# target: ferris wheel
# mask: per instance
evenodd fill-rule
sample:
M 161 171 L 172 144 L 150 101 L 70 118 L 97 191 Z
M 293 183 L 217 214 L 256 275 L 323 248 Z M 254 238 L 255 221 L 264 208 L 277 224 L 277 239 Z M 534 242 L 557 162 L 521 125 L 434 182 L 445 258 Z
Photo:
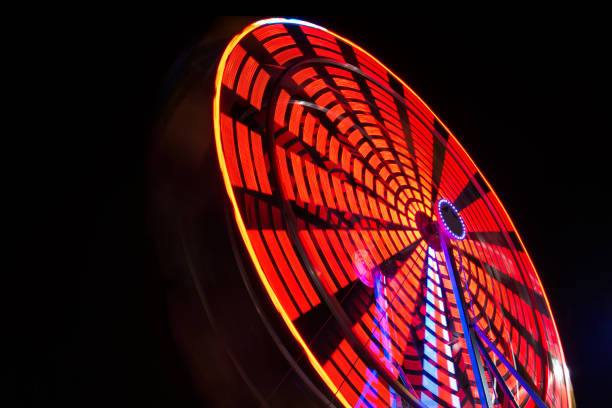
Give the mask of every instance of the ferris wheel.
M 226 210 L 236 271 L 210 270 L 192 273 L 200 289 L 218 279 L 233 279 L 225 288 L 245 285 L 244 296 L 214 294 L 218 308 L 254 309 L 300 389 L 322 406 L 367 407 L 573 407 L 573 395 L 561 343 L 542 284 L 515 227 L 493 189 L 451 131 L 407 84 L 367 51 L 343 37 L 313 23 L 273 17 L 247 25 L 223 50 L 216 66 L 210 122 L 218 165 L 214 166 L 224 188 L 219 205 Z M 263 392 L 265 377 L 288 378 L 274 374 L 275 367 L 261 367 L 258 375 L 243 373 L 261 405 L 275 405 L 271 392 Z M 233 319 L 206 308 L 217 326 L 231 327 Z M 249 350 L 256 352 L 258 342 L 242 337 L 235 342 L 250 342 Z

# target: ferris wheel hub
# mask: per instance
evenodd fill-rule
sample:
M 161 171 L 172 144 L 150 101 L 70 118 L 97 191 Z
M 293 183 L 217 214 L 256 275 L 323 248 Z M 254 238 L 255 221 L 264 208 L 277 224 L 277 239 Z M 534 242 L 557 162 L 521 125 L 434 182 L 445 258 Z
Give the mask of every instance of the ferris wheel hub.
M 456 207 L 447 199 L 440 199 L 437 204 L 437 215 L 445 233 L 452 239 L 461 240 L 466 237 L 466 229 L 464 221 Z

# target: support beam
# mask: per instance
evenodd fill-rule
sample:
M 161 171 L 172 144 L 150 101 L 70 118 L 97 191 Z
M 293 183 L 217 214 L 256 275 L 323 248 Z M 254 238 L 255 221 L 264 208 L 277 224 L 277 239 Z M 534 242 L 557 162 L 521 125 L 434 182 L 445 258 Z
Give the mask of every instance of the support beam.
M 475 335 L 473 330 L 471 330 L 466 307 L 461 290 L 460 281 L 460 277 L 455 267 L 454 257 L 449 248 L 448 238 L 443 229 L 443 225 L 439 225 L 439 232 L 440 240 L 449 276 L 452 284 L 454 296 L 456 300 L 466 344 L 474 374 L 481 405 L 487 408 L 492 408 L 493 406 L 487 383 L 483 365 L 480 354 L 477 348 Z

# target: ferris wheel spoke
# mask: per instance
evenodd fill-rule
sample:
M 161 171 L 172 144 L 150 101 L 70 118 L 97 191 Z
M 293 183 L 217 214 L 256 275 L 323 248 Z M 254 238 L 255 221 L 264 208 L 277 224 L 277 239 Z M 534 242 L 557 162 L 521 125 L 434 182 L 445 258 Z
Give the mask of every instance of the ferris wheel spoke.
M 522 252 L 522 247 L 519 242 L 518 237 L 514 231 L 469 231 L 467 235 L 469 239 L 478 242 L 508 249 L 510 250 L 515 249 Z M 506 233 L 510 240 L 510 243 L 506 237 Z
M 478 276 L 483 276 L 482 269 L 478 267 L 479 273 L 472 269 L 467 278 L 462 276 L 465 288 L 471 292 L 469 299 L 473 328 L 478 330 L 479 335 L 487 337 L 488 350 L 492 353 L 498 361 L 497 364 L 490 363 L 495 375 L 499 374 L 499 370 L 503 369 L 503 374 L 506 378 L 506 383 L 510 383 L 512 378 L 508 378 L 509 368 L 506 367 L 510 361 L 514 361 L 512 371 L 521 377 L 516 385 L 527 383 L 531 391 L 542 392 L 542 387 L 538 387 L 535 382 L 537 377 L 533 365 L 533 353 L 545 358 L 546 354 L 542 344 L 538 341 L 535 333 L 512 315 L 511 307 L 501 305 L 501 300 L 495 301 L 495 294 L 491 292 L 492 288 L 487 288 L 487 283 L 480 280 Z M 513 330 L 512 342 L 514 347 L 510 344 L 510 339 L 499 331 L 502 323 L 508 326 L 507 330 Z M 529 357 L 524 351 L 526 343 L 530 353 Z M 482 318 L 484 313 L 488 316 L 485 322 Z M 484 355 L 484 359 L 490 359 L 490 355 Z M 488 307 L 486 303 L 491 303 L 494 307 Z M 457 264 L 458 269 L 463 267 Z
M 383 269 L 389 273 L 400 264 L 406 262 L 411 256 L 421 241 L 417 240 L 411 243 L 406 235 L 402 240 L 391 231 L 381 233 L 375 230 L 367 230 L 305 229 L 297 231 L 297 236 L 304 248 L 317 278 L 321 280 L 328 293 L 333 294 L 359 278 L 364 282 L 371 281 L 370 271 L 374 269 L 379 270 Z M 398 251 L 393 243 L 401 244 L 404 242 L 409 244 L 404 248 Z
M 368 111 L 356 116 L 358 121 L 365 128 L 373 130 L 366 132 L 371 151 L 369 163 L 376 163 L 371 157 L 375 157 L 380 164 L 373 166 L 375 168 L 374 175 L 388 185 L 388 180 L 381 171 L 384 165 L 387 174 L 404 176 L 402 168 L 409 165 L 410 160 L 400 160 L 400 151 L 406 159 L 414 153 L 411 139 L 401 137 L 406 135 L 402 128 L 402 118 L 405 113 L 397 104 L 398 98 L 393 93 L 392 87 L 388 83 L 383 83 L 378 79 L 366 74 L 362 70 L 362 75 L 355 75 L 354 80 L 361 94 L 361 99 L 366 102 L 369 107 Z M 352 50 L 347 48 L 347 59 L 356 67 L 364 68 Z M 388 142 L 393 140 L 393 146 Z M 392 156 L 385 158 L 385 154 Z
M 373 191 L 373 184 L 369 187 L 352 179 L 347 179 L 346 172 L 324 169 L 293 152 L 285 150 L 277 146 L 276 150 L 281 178 L 281 185 L 288 200 L 295 203 L 296 207 L 307 207 L 318 213 L 332 214 L 336 211 L 343 216 L 344 222 L 360 221 L 391 229 L 404 227 L 408 229 L 407 221 L 397 215 L 397 209 L 387 203 L 386 198 Z
M 313 158 L 316 163 L 328 163 L 334 166 L 327 170 L 342 169 L 349 180 L 359 180 L 363 177 L 368 177 L 384 186 L 390 190 L 394 190 L 389 184 L 389 180 L 380 175 L 385 174 L 395 174 L 389 160 L 384 158 L 376 145 L 372 142 L 372 138 L 378 136 L 378 132 L 371 130 L 372 134 L 367 133 L 366 129 L 375 129 L 370 125 L 378 123 L 364 123 L 358 118 L 354 116 L 350 109 L 346 109 L 351 102 L 334 92 L 329 92 L 335 102 L 331 107 L 323 107 L 315 103 L 304 101 L 292 101 L 298 116 L 306 114 L 306 123 L 308 123 L 308 112 L 318 119 L 318 123 L 300 128 L 296 127 L 292 132 L 296 136 L 301 135 L 301 144 L 307 151 L 309 157 Z M 309 90 L 317 81 L 311 82 L 309 77 L 304 88 L 313 97 L 319 87 Z M 363 149 L 363 145 L 367 145 L 367 149 L 370 153 L 368 160 L 352 153 Z M 398 160 L 396 156 L 392 162 L 400 168 Z M 287 143 L 287 137 L 281 137 L 284 147 Z M 314 130 L 317 125 L 319 130 L 315 135 Z M 338 107 L 339 113 L 335 113 L 334 107 Z M 384 127 L 380 126 L 376 129 L 384 131 Z M 291 121 L 288 129 L 291 132 Z M 392 150 L 388 150 L 391 154 L 395 154 Z M 349 163 L 353 161 L 353 169 Z M 326 99 L 328 106 L 330 101 Z M 380 172 L 384 168 L 386 172 Z
M 466 240 L 465 246 L 462 242 L 458 245 L 467 258 L 481 264 L 494 284 L 517 295 L 520 303 L 524 303 L 523 312 L 519 318 L 525 317 L 525 323 L 536 339 L 542 339 L 541 327 L 538 322 L 542 317 L 549 315 L 548 309 L 544 296 L 537 288 L 533 274 L 521 273 L 517 258 L 525 253 L 521 252 L 514 252 L 506 240 L 504 245 L 500 242 L 493 240 L 492 236 L 496 236 L 496 240 L 502 238 L 497 234 L 489 233 L 489 242 L 483 242 L 478 235 Z M 512 236 L 512 230 L 509 235 Z
M 413 253 L 418 247 L 422 243 L 422 238 L 420 238 L 413 242 L 408 246 L 402 249 L 390 257 L 386 259 L 381 263 L 377 266 L 377 270 L 381 271 L 382 274 L 389 278 L 393 278 L 401 266 L 411 257 Z
M 366 352 L 371 354 L 392 372 L 396 379 L 401 377 L 405 385 L 411 387 L 401 367 L 405 349 L 411 340 L 406 337 L 414 318 L 414 304 L 407 293 L 397 296 L 397 290 L 403 291 L 404 280 L 408 278 L 409 269 L 403 268 L 402 274 L 397 274 L 395 279 L 389 279 L 395 284 L 388 288 L 396 295 L 392 299 L 386 296 L 387 290 L 382 287 L 382 279 L 387 279 L 379 272 L 375 273 L 377 277 L 374 286 L 375 293 L 366 308 L 363 295 L 359 298 L 352 296 L 349 300 L 344 302 L 348 312 L 359 305 L 358 310 L 365 310 L 358 321 L 353 325 L 352 330 L 361 340 Z M 360 376 L 364 383 L 364 387 L 368 388 L 368 381 L 376 382 L 381 396 L 386 394 L 391 398 L 394 392 L 388 387 L 380 388 L 378 374 L 369 372 L 370 375 Z M 337 370 L 342 366 L 342 357 L 347 354 L 346 348 L 347 344 L 342 343 L 338 348 L 343 348 L 342 352 L 337 350 L 332 353 L 335 357 L 325 363 Z M 423 244 L 419 241 L 408 251 L 402 254 L 406 261 L 417 253 L 413 249 Z M 406 302 L 413 304 L 412 311 L 406 308 Z M 359 376 L 351 380 L 359 386 Z M 354 364 L 343 367 L 350 369 Z M 388 397 L 384 397 L 384 401 L 388 401 Z M 364 286 L 358 283 L 362 290 Z M 374 267 L 375 272 L 380 270 Z
M 488 263 L 474 256 L 457 245 L 453 247 L 460 257 L 465 258 L 465 265 L 458 263 L 457 267 L 467 271 L 465 275 L 467 280 L 464 285 L 471 290 L 472 286 L 472 281 L 477 286 L 477 290 L 481 290 L 493 303 L 498 309 L 503 311 L 504 318 L 508 318 L 513 317 L 514 321 L 528 317 L 525 309 L 538 309 L 538 305 L 532 305 L 529 297 L 526 292 L 527 288 L 519 282 L 515 280 L 511 277 L 501 272 L 496 268 Z M 529 334 L 529 338 L 533 339 L 533 343 L 540 347 L 538 340 L 540 337 L 534 322 L 527 320 L 525 324 L 519 323 L 521 327 L 525 326 Z M 480 304 L 481 307 L 485 307 L 480 300 L 478 295 L 472 293 L 472 300 Z M 516 316 L 520 308 L 526 313 L 521 312 L 521 317 Z M 516 290 L 522 288 L 526 290 Z
M 434 119 L 434 127 L 438 135 L 434 135 L 433 140 L 432 176 L 432 201 L 431 206 L 432 210 L 437 200 L 443 168 L 445 164 L 447 145 L 449 137 L 449 134 L 439 121 L 440 120 Z
M 534 389 L 531 381 L 529 381 L 521 376 L 512 365 L 487 337 L 478 327 L 473 327 L 477 335 L 477 340 L 481 345 L 482 349 L 485 350 L 485 348 L 482 344 L 484 343 L 490 351 L 491 349 L 515 379 L 517 379 L 522 386 L 537 405 L 541 408 L 549 408 Z M 494 365 L 492 365 L 492 370 L 495 370 L 501 376 Z M 486 352 L 482 354 L 486 356 Z
M 361 317 L 355 321 L 352 330 L 361 340 L 361 349 L 355 349 L 347 339 L 341 339 L 333 349 L 328 348 L 329 356 L 324 366 L 336 374 L 340 391 L 345 393 L 356 402 L 366 396 L 369 401 L 377 401 L 375 406 L 396 406 L 398 394 L 381 375 L 380 371 L 371 369 L 359 355 L 365 352 L 377 361 L 380 368 L 388 371 L 394 379 L 405 377 L 400 366 L 403 359 L 402 349 L 405 348 L 405 333 L 400 332 L 394 322 L 403 319 L 395 315 L 395 309 L 382 310 L 382 300 L 381 291 L 377 296 L 369 296 L 369 303 L 365 303 L 363 297 L 358 301 L 347 300 L 349 305 L 362 311 Z M 420 406 L 409 383 L 404 383 L 413 397 L 412 402 Z
M 348 211 L 343 211 L 322 206 L 315 205 L 301 206 L 292 201 L 291 206 L 297 218 L 315 226 L 322 228 L 351 229 L 370 229 L 394 231 L 415 231 L 415 228 L 362 215 L 353 213 Z
M 516 270 L 515 264 L 496 247 L 488 245 L 484 249 L 493 249 L 501 256 L 506 258 L 505 267 L 496 268 L 490 264 L 496 261 L 490 250 L 486 260 L 483 260 L 482 250 L 475 251 L 469 250 L 469 246 L 457 244 L 459 253 L 466 258 L 468 264 L 482 269 L 484 273 L 475 274 L 473 278 L 492 295 L 502 313 L 503 322 L 513 322 L 512 326 L 519 332 L 518 340 L 525 340 L 534 353 L 541 359 L 546 359 L 544 340 L 538 321 L 548 314 L 546 307 L 545 299 L 530 286 L 523 283 L 522 277 Z M 537 382 L 537 378 L 541 378 L 538 366 L 532 359 L 526 355 L 532 351 L 520 352 L 520 360 L 523 364 L 528 359 L 530 375 Z M 515 344 L 515 353 L 519 352 L 517 344 Z
M 532 290 L 525 282 L 519 271 L 516 263 L 509 252 L 505 248 L 468 239 L 465 242 L 457 243 L 457 250 L 471 262 L 484 268 L 490 278 L 519 293 L 527 302 L 528 298 L 524 291 L 532 292 Z M 532 306 L 538 308 L 538 304 Z M 535 296 L 540 296 L 536 292 Z
M 409 331 L 400 330 L 399 327 L 407 327 L 405 311 L 398 308 L 399 302 L 393 302 L 395 305 L 388 304 L 382 283 L 383 276 L 379 273 L 376 293 L 367 309 L 355 324 L 352 329 L 361 339 L 364 351 L 375 357 L 384 369 L 391 373 L 393 379 L 401 379 L 413 398 L 412 402 L 420 406 L 416 399 L 416 394 L 401 367 L 406 346 L 414 340 L 406 336 Z M 346 340 L 342 340 L 331 354 L 331 358 L 326 362 L 326 366 L 331 367 L 344 375 L 343 386 L 351 385 L 353 391 L 359 391 L 360 400 L 367 395 L 370 401 L 377 401 L 376 406 L 381 403 L 385 406 L 392 406 L 398 397 L 395 391 L 380 377 L 379 372 L 368 369 L 359 356 L 359 351 L 352 348 Z
M 482 197 L 481 193 L 477 187 L 478 186 L 486 195 L 490 190 L 487 184 L 479 173 L 477 171 L 463 188 L 452 204 L 458 209 L 456 210 L 461 211 L 477 200 L 481 199 Z
M 369 307 L 363 295 L 364 285 L 357 281 L 356 289 L 349 293 L 342 302 L 350 316 L 355 316 L 355 310 L 362 310 L 366 308 L 361 317 L 354 325 L 352 329 L 362 340 L 362 344 L 369 344 L 366 351 L 377 356 L 383 364 L 385 355 L 387 359 L 392 356 L 391 360 L 402 362 L 402 341 L 407 342 L 403 334 L 397 331 L 396 326 L 400 320 L 406 319 L 406 315 L 402 317 L 397 316 L 392 312 L 385 312 L 385 316 L 389 313 L 391 322 L 383 323 L 385 321 L 381 317 L 380 301 L 376 302 L 376 298 L 369 297 Z M 332 352 L 333 358 L 326 363 L 326 367 L 332 370 L 338 369 L 342 364 L 342 353 L 337 350 Z M 380 388 L 382 384 L 376 373 L 374 381 L 381 396 L 386 394 L 393 399 L 394 391 L 387 386 Z M 366 371 L 367 381 L 361 376 L 366 388 L 368 383 L 372 381 L 371 372 Z M 359 378 L 353 374 L 351 381 L 359 386 Z M 300 318 L 297 324 L 301 327 L 304 318 Z M 398 376 L 403 374 L 396 369 L 394 375 Z M 341 344 L 345 354 L 347 344 Z M 384 401 L 389 401 L 388 397 L 383 397 Z M 409 324 L 404 321 L 404 327 Z M 344 364 L 344 368 L 349 367 Z
M 329 308 L 326 304 L 321 303 L 299 317 L 294 321 L 295 325 L 299 329 L 310 348 L 321 361 L 328 361 L 331 357 L 331 353 L 338 347 L 340 342 L 345 337 L 342 333 L 342 329 L 335 320 Z M 372 301 L 372 293 L 371 289 L 364 285 L 360 281 L 356 281 L 333 294 L 338 302 L 346 311 L 351 327 L 355 325 L 360 320 Z

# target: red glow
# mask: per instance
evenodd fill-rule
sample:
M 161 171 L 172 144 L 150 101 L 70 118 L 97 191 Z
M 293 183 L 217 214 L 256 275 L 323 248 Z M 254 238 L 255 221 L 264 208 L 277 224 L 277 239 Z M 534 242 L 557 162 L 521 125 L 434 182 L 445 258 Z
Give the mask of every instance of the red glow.
M 449 407 L 455 394 L 466 400 L 476 398 L 473 373 L 465 350 L 455 302 L 444 264 L 437 258 L 441 292 L 423 288 L 427 247 L 415 225 L 417 212 L 435 220 L 431 210 L 438 197 L 462 201 L 461 213 L 471 234 L 454 248 L 465 272 L 478 326 L 498 337 L 498 347 L 511 361 L 514 357 L 552 406 L 568 406 L 570 388 L 562 351 L 548 302 L 532 263 L 510 219 L 493 190 L 450 131 L 406 84 L 375 58 L 345 38 L 316 27 L 299 25 L 305 36 L 294 37 L 281 21 L 260 21 L 249 26 L 229 43 L 219 63 L 214 104 L 215 139 L 220 166 L 239 230 L 258 275 L 277 311 L 321 378 L 344 406 L 356 404 L 367 381 L 373 381 L 372 403 L 387 407 L 391 397 L 387 380 L 368 380 L 369 358 L 382 358 L 380 343 L 385 336 L 391 338 L 391 359 L 399 366 L 409 366 L 415 391 Z M 383 265 L 391 271 L 388 283 L 388 315 L 398 328 L 382 334 L 371 305 L 352 330 L 363 344 L 354 350 L 344 338 L 329 360 L 321 361 L 292 322 L 316 307 L 325 307 L 320 300 L 354 283 L 356 279 L 368 280 L 367 274 L 358 269 Z M 424 370 L 420 362 L 405 361 L 422 344 L 426 332 L 442 340 L 447 335 L 445 327 L 452 329 L 460 339 L 452 352 L 469 379 L 456 394 L 451 385 L 455 380 L 442 350 L 435 350 L 436 392 L 426 387 L 417 373 Z M 282 203 L 287 201 L 296 225 L 296 241 L 281 218 Z M 222 87 L 264 115 L 248 117 L 245 107 L 222 96 Z M 281 73 L 312 56 L 322 57 L 324 62 L 302 66 L 281 80 Z M 561 364 L 552 377 L 546 350 Z M 435 312 L 424 311 L 426 295 L 434 296 Z M 390 88 L 397 80 L 403 88 L 399 99 Z M 423 329 L 424 313 L 429 313 L 433 326 Z M 312 279 L 319 279 L 325 291 L 318 293 Z M 356 65 L 349 70 L 337 66 L 348 61 Z M 518 392 L 521 404 L 529 398 L 525 392 Z M 275 61 L 280 65 L 271 70 L 265 61 Z M 405 255 L 401 252 L 415 243 L 415 249 Z M 244 38 L 263 45 L 255 49 Z M 518 242 L 507 243 L 510 232 Z M 397 369 L 390 368 L 391 377 L 397 378 Z M 445 132 L 448 140 L 438 137 Z

